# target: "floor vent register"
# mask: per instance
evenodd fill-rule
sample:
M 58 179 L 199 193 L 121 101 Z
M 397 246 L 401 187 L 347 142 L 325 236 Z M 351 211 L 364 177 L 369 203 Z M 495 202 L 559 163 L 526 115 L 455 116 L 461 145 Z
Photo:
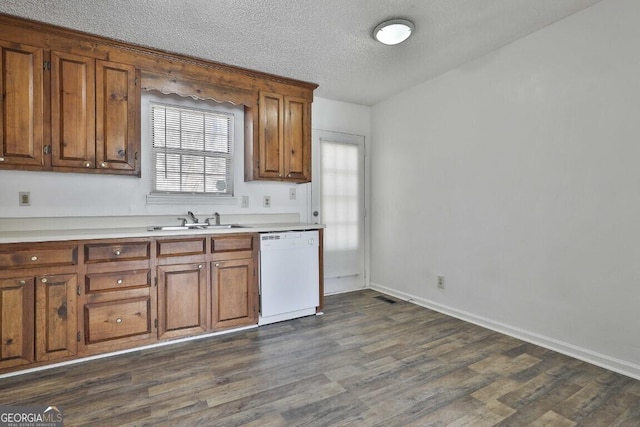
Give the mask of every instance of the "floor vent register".
M 395 304 L 396 302 L 396 301 L 385 296 L 375 296 L 374 298 L 391 304 Z

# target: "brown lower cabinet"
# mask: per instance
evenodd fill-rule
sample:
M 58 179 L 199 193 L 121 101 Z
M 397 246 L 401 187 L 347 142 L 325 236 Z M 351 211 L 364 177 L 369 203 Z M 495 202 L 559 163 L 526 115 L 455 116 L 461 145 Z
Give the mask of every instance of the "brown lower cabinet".
M 259 239 L 257 234 L 241 234 L 214 236 L 211 240 L 212 263 L 211 272 L 211 282 L 212 296 L 211 301 L 212 329 L 216 330 L 253 324 L 257 324 L 258 320 L 259 304 L 257 271 Z
M 159 339 L 180 337 L 195 334 L 207 332 L 207 299 L 209 295 L 208 288 L 208 270 L 205 262 L 163 266 L 158 266 L 158 296 L 159 301 L 158 334 Z
M 56 242 L 0 244 L 0 374 L 45 364 L 151 344 L 159 341 L 206 333 L 227 328 L 256 325 L 258 321 L 258 281 L 257 277 L 258 233 L 239 233 L 222 235 L 180 236 L 169 238 L 137 238 Z
M 156 317 L 156 293 L 152 280 L 151 257 L 150 251 L 151 243 L 147 240 L 101 242 L 84 244 L 84 283 L 79 288 L 81 312 L 79 317 L 80 325 L 78 334 L 81 354 L 96 354 L 155 342 L 157 338 L 154 321 Z
M 34 308 L 34 277 L 18 277 L 0 280 L 0 369 L 26 365 L 34 362 L 34 333 L 35 329 Z
M 254 287 L 256 272 L 254 258 L 246 258 L 237 260 L 217 261 L 212 263 L 212 325 L 212 329 L 221 329 L 236 326 L 257 323 L 258 303 L 257 287 Z
M 35 318 L 36 360 L 40 361 L 51 360 L 76 355 L 78 350 L 77 331 L 77 274 L 44 275 L 35 278 L 36 295 L 35 308 Z
M 78 346 L 76 336 L 77 327 L 76 300 L 77 274 L 58 274 L 0 279 L 0 369 L 24 365 L 36 362 L 49 361 L 76 355 Z

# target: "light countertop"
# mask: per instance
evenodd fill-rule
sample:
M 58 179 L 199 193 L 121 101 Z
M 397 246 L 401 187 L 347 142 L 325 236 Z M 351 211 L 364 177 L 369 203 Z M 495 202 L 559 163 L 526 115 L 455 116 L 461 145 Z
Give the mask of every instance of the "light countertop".
M 145 227 L 107 227 L 101 228 L 98 224 L 95 228 L 34 230 L 0 230 L 0 243 L 16 243 L 39 242 L 122 238 L 167 237 L 196 235 L 219 234 L 255 233 L 278 232 L 321 229 L 325 226 L 321 224 L 299 223 L 286 223 L 243 224 L 237 228 L 178 230 L 173 231 L 161 230 L 150 231 Z

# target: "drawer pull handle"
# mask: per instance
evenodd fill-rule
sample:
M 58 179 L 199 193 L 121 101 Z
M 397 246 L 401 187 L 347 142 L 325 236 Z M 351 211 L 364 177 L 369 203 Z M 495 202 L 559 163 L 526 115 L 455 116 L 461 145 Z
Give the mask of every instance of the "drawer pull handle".
M 29 259 L 31 259 L 31 261 L 37 261 L 38 259 L 38 257 L 37 256 L 33 256 Z
M 100 164 L 102 168 L 106 168 L 107 166 L 108 165 L 104 162 L 103 162 Z
M 203 267 L 203 266 L 201 263 L 199 266 L 198 264 L 198 269 L 202 269 Z
M 114 253 L 116 256 L 120 256 L 121 255 L 121 251 L 119 250 L 115 250 Z
M 215 267 L 219 267 L 220 265 L 221 264 L 217 263 L 216 262 Z
M 84 166 L 88 168 L 91 167 L 91 163 L 87 161 L 87 162 L 84 163 Z
M 25 285 L 26 283 L 26 281 L 24 280 L 20 280 L 19 283 L 21 285 Z
M 116 321 L 117 324 L 123 323 L 121 322 L 123 321 L 122 318 L 117 318 Z
M 117 282 L 118 285 L 120 285 L 124 283 L 123 279 L 118 279 Z
M 42 283 L 47 283 L 48 281 L 49 280 L 45 277 L 44 276 L 41 280 Z
M 5 158 L 4 157 L 0 157 L 0 162 L 6 161 L 5 160 Z

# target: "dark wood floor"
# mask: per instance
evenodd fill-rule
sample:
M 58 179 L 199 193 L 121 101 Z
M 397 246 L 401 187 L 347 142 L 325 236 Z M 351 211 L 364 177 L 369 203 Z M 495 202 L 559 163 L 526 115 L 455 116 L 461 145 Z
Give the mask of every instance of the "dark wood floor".
M 4 379 L 0 379 L 0 405 L 59 405 L 64 409 L 65 426 L 352 426 L 640 426 L 640 382 L 559 354 L 402 301 L 392 304 L 376 298 L 379 294 L 369 290 L 327 297 L 325 315 L 288 321 L 230 335 L 208 338 Z

